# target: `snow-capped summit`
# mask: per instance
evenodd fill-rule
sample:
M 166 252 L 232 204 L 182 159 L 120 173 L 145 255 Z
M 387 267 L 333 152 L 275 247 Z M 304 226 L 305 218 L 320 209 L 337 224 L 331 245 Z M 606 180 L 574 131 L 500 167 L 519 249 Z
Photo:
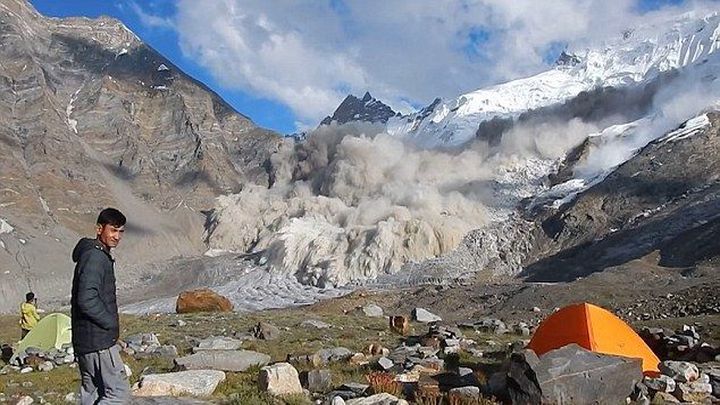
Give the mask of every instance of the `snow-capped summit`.
M 328 125 L 332 122 L 339 124 L 343 124 L 352 121 L 359 121 L 377 123 L 386 123 L 388 119 L 397 115 L 389 106 L 371 96 L 367 91 L 361 100 L 352 95 L 348 95 L 332 115 L 325 118 L 320 125 Z
M 695 13 L 687 13 L 669 22 L 639 27 L 622 32 L 617 38 L 587 49 L 568 50 L 562 53 L 552 68 L 537 75 L 477 90 L 443 102 L 437 102 L 414 114 L 388 119 L 388 132 L 394 135 L 409 138 L 426 147 L 460 145 L 474 138 L 481 122 L 495 118 L 515 118 L 524 112 L 565 102 L 582 92 L 604 87 L 620 88 L 649 82 L 664 73 L 696 64 L 700 64 L 717 57 L 720 44 L 720 13 L 699 16 Z

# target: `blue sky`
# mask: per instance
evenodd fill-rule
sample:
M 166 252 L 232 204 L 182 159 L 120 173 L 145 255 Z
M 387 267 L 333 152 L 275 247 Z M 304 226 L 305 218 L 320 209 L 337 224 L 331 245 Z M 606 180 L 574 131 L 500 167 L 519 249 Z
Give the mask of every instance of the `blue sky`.
M 324 115 L 329 115 L 349 91 L 360 96 L 366 91 L 404 112 L 424 106 L 436 97 L 453 97 L 483 86 L 535 73 L 553 62 L 559 53 L 579 37 L 600 38 L 644 17 L 664 12 L 676 13 L 689 6 L 682 0 L 618 0 L 615 8 L 600 0 L 555 0 L 551 2 L 519 1 L 504 5 L 489 1 L 448 0 L 442 8 L 436 0 L 398 1 L 374 0 L 308 0 L 268 2 L 264 0 L 112 0 L 30 0 L 42 14 L 56 17 L 109 15 L 122 21 L 142 39 L 190 75 L 208 85 L 239 111 L 261 126 L 285 133 L 315 126 Z

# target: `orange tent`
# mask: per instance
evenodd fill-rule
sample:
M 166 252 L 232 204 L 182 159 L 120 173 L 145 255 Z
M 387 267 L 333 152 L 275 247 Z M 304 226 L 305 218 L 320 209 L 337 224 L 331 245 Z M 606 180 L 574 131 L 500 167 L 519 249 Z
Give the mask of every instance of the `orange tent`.
M 568 344 L 575 343 L 588 350 L 599 353 L 641 359 L 644 373 L 648 375 L 654 375 L 659 373 L 658 365 L 660 360 L 630 326 L 610 312 L 597 306 L 587 303 L 583 303 L 568 306 L 551 315 L 539 325 L 528 347 L 540 355 Z

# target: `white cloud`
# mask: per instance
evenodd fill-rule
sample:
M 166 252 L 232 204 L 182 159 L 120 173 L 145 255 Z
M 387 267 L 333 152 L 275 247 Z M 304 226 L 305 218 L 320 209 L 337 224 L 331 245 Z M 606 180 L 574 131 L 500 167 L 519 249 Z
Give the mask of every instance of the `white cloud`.
M 130 0 L 128 4 L 130 8 L 138 17 L 142 25 L 149 28 L 156 28 L 171 29 L 175 28 L 172 18 L 163 17 L 151 14 L 147 12 L 134 1 Z
M 303 124 L 313 126 L 324 116 L 330 114 L 348 93 L 361 94 L 366 90 L 396 108 L 407 109 L 408 102 L 423 106 L 436 97 L 452 97 L 488 85 L 532 74 L 546 68 L 543 59 L 549 46 L 555 43 L 567 43 L 578 46 L 620 33 L 623 29 L 643 21 L 662 17 L 665 13 L 679 13 L 678 9 L 665 9 L 641 16 L 636 15 L 634 0 L 615 0 L 610 7 L 605 0 L 559 0 L 540 2 L 533 0 L 434 0 L 397 1 L 377 0 L 294 1 L 230 0 L 203 1 L 179 0 L 175 22 L 183 52 L 208 69 L 223 85 L 238 88 L 288 105 Z M 475 44 L 477 57 L 468 57 L 467 49 L 473 45 L 468 38 L 471 32 L 487 34 L 487 40 Z

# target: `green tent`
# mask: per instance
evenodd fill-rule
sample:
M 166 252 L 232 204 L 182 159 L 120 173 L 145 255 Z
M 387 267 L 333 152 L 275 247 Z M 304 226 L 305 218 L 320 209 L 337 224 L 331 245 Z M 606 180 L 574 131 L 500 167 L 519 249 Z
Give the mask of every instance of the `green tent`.
M 16 353 L 20 353 L 29 347 L 34 347 L 42 350 L 47 351 L 53 348 L 61 349 L 62 345 L 71 343 L 72 338 L 71 333 L 71 318 L 66 315 L 59 313 L 53 313 L 42 318 L 37 324 L 19 343 Z

